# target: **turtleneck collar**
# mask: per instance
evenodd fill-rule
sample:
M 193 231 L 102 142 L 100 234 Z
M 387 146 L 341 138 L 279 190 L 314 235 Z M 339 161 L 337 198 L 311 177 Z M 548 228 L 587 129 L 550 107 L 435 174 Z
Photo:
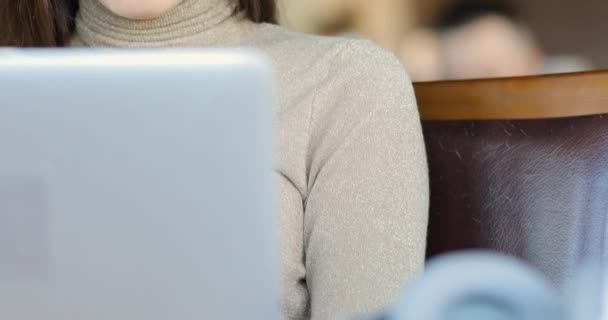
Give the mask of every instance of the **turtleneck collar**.
M 241 19 L 233 15 L 235 7 L 232 0 L 185 0 L 177 6 L 158 18 L 146 20 L 134 20 L 121 17 L 116 15 L 103 6 L 98 0 L 80 0 L 80 9 L 76 19 L 76 29 L 73 42 L 88 46 L 123 47 L 156 47 L 179 46 L 205 46 L 229 44 L 230 37 L 238 32 L 237 23 L 229 23 Z

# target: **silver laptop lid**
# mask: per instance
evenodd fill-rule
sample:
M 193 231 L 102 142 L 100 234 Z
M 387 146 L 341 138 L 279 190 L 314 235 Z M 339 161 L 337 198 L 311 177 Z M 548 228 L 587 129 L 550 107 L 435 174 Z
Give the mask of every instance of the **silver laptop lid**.
M 271 83 L 267 62 L 258 54 L 244 50 L 180 51 L 171 50 L 149 51 L 73 50 L 4 51 L 0 56 L 0 278 L 0 319 L 181 319 L 278 319 L 279 307 L 272 183 L 271 112 Z

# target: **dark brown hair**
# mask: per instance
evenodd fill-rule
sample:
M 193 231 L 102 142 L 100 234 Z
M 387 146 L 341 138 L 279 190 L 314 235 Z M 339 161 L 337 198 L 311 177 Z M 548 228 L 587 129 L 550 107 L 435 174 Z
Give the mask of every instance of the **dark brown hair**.
M 74 18 L 78 9 L 78 0 L 0 0 L 0 46 L 27 47 L 58 47 L 67 45 L 71 33 L 74 27 Z M 237 1 L 236 13 L 243 12 L 252 21 L 260 23 L 265 22 L 276 23 L 275 15 L 276 7 L 274 0 L 230 0 Z

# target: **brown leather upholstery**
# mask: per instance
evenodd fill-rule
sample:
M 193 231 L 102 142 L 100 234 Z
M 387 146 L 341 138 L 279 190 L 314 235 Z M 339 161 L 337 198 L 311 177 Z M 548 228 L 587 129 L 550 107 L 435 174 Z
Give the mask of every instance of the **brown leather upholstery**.
M 522 257 L 543 271 L 558 284 L 569 278 L 580 261 L 589 255 L 602 256 L 608 254 L 608 247 L 605 241 L 608 210 L 608 114 L 608 92 L 608 72 L 542 77 L 427 83 L 419 83 L 415 85 L 422 116 L 431 176 L 431 201 L 428 255 L 432 256 L 454 250 L 470 248 L 489 248 Z M 571 110 L 566 110 L 556 96 L 569 101 Z M 576 85 L 576 78 L 590 79 L 582 88 Z M 486 83 L 493 89 L 472 93 L 465 90 L 481 90 Z M 590 115 L 574 117 L 582 110 L 591 110 Z M 523 112 L 529 120 L 508 120 L 520 118 Z M 529 109 L 525 107 L 529 97 L 533 97 Z M 563 106 L 555 109 L 549 108 L 554 104 Z

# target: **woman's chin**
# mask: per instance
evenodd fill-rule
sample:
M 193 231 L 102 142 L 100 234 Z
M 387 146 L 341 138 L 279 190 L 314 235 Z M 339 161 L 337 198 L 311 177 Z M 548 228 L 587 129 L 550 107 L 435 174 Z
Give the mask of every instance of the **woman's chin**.
M 157 18 L 161 16 L 179 4 L 183 0 L 99 0 L 108 10 L 117 15 L 128 19 L 139 20 L 145 20 Z

